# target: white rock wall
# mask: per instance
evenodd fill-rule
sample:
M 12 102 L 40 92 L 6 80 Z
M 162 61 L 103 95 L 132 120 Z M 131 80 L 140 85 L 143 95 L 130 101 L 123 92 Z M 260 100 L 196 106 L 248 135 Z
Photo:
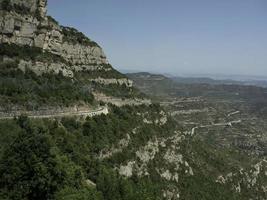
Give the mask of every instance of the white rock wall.
M 26 0 L 22 1 L 18 0 L 12 0 L 11 3 L 13 4 L 22 5 L 30 9 L 31 12 L 25 15 L 23 14 L 19 14 L 13 11 L 8 12 L 6 11 L 0 10 L 0 43 L 12 43 L 20 45 L 25 45 L 37 47 L 41 48 L 50 52 L 61 56 L 69 62 L 74 65 L 86 65 L 94 63 L 95 64 L 107 64 L 108 62 L 105 55 L 103 51 L 100 47 L 96 46 L 83 45 L 79 44 L 74 44 L 64 41 L 63 38 L 62 27 L 49 20 L 46 16 L 46 8 L 47 0 Z M 35 16 L 35 12 L 39 12 L 39 14 L 42 18 L 41 20 Z

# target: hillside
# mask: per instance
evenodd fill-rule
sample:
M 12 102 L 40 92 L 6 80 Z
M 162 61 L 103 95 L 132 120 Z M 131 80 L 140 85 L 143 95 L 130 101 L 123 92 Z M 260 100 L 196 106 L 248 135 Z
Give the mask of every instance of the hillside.
M 135 88 L 136 83 L 114 69 L 107 59 L 101 47 L 76 29 L 62 26 L 54 19 L 46 15 L 47 0 L 0 0 L 0 115 L 0 199 L 9 200 L 139 200 L 211 199 L 266 199 L 267 189 L 266 154 L 260 154 L 264 149 L 239 152 L 233 145 L 228 148 L 219 146 L 204 137 L 198 137 L 198 128 L 191 125 L 185 126 L 187 122 L 201 119 L 205 122 L 218 119 L 211 115 L 204 119 L 200 116 L 185 118 L 174 117 L 171 102 L 175 97 L 177 84 L 163 76 L 144 74 L 140 84 L 145 80 L 154 86 L 152 90 L 144 83 L 144 90 Z M 236 118 L 229 118 L 234 129 L 239 125 Z M 265 140 L 260 140 L 262 136 L 257 136 L 265 148 Z M 153 93 L 160 95 L 154 102 Z M 209 134 L 211 130 L 203 129 L 203 133 Z M 181 87 L 181 92 L 187 92 L 187 88 Z M 256 121 L 256 126 L 263 121 Z M 225 122 L 217 120 L 216 124 Z M 264 128 L 261 133 L 265 137 Z M 228 106 L 229 112 L 233 108 Z M 247 131 L 245 125 L 242 130 Z
M 103 51 L 96 42 L 92 41 L 82 33 L 73 28 L 60 26 L 56 20 L 49 16 L 46 16 L 46 6 L 47 2 L 44 0 L 11 1 L 1 0 L 0 23 L 0 38 L 1 48 L 0 52 L 1 66 L 1 92 L 0 111 L 3 112 L 15 110 L 46 110 L 50 107 L 68 107 L 93 105 L 99 96 L 107 95 L 106 102 L 112 102 L 112 97 L 116 97 L 115 101 L 122 104 L 127 104 L 127 99 L 142 97 L 132 86 L 132 82 L 123 75 L 118 72 L 109 64 Z M 10 103 L 6 107 L 6 102 Z
M 265 119 L 267 115 L 266 110 L 267 104 L 266 100 L 267 96 L 267 89 L 263 87 L 248 85 L 239 84 L 239 82 L 232 82 L 230 85 L 229 82 L 224 82 L 218 81 L 215 85 L 214 81 L 210 82 L 200 81 L 201 79 L 184 78 L 180 80 L 176 80 L 179 78 L 169 78 L 162 75 L 157 74 L 141 73 L 135 73 L 131 74 L 125 74 L 134 81 L 133 85 L 138 88 L 143 92 L 159 102 L 165 101 L 169 99 L 171 101 L 176 98 L 180 99 L 185 98 L 194 98 L 203 97 L 211 103 L 220 103 L 225 101 L 229 103 L 236 104 L 233 106 L 237 107 L 242 105 L 246 107 L 248 111 L 258 115 Z
M 192 138 L 190 141 L 191 145 L 195 140 L 204 142 L 205 150 L 211 147 L 213 152 L 222 153 L 224 159 L 227 157 L 232 159 L 228 163 L 234 162 L 243 170 L 245 167 L 253 164 L 255 158 L 266 162 L 267 144 L 266 129 L 267 131 L 266 120 L 266 106 L 267 92 L 266 88 L 262 88 L 254 86 L 248 86 L 232 84 L 220 84 L 196 83 L 196 79 L 190 82 L 190 79 L 180 82 L 159 74 L 141 73 L 126 74 L 133 80 L 133 85 L 151 97 L 156 102 L 162 105 L 165 109 L 180 126 L 179 129 L 187 132 Z M 238 154 L 229 156 L 229 150 Z M 244 156 L 248 158 L 244 163 Z M 207 165 L 212 164 L 208 160 Z M 251 199 L 256 199 L 259 197 L 254 197 Z M 199 154 L 197 158 L 202 157 Z

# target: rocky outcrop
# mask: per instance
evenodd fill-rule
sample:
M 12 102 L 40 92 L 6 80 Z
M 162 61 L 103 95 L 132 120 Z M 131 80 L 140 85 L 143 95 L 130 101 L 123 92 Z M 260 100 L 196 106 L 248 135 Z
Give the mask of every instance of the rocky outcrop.
M 132 137 L 128 134 L 127 133 L 126 138 L 121 139 L 118 143 L 117 145 L 113 145 L 110 149 L 105 149 L 101 150 L 99 157 L 100 160 L 104 159 L 109 158 L 113 155 L 117 153 L 122 152 L 124 148 L 127 148 L 130 142 L 131 138 Z M 133 134 L 133 131 L 132 132 Z
M 26 0 L 22 1 L 18 0 L 0 0 L 1 7 L 0 14 L 0 43 L 5 43 L 22 45 L 26 45 L 34 47 L 38 47 L 42 49 L 62 57 L 73 65 L 92 65 L 107 64 L 108 62 L 104 53 L 100 47 L 94 42 L 88 39 L 83 34 L 72 28 L 59 26 L 57 22 L 53 18 L 46 16 L 46 8 L 47 0 Z
M 46 118 L 60 118 L 70 116 L 76 116 L 85 118 L 88 117 L 93 117 L 99 115 L 107 115 L 109 112 L 107 107 L 100 107 L 96 109 L 93 108 L 88 106 L 76 106 L 72 107 L 46 107 L 40 108 L 37 110 L 31 110 L 31 111 L 21 108 L 17 107 L 12 110 L 11 109 L 7 111 L 5 107 L 4 109 L 0 107 L 0 120 L 3 119 L 12 119 L 21 115 L 26 115 L 30 118 L 41 118 L 39 119 Z
M 267 175 L 267 160 L 263 159 L 263 160 L 251 166 L 246 169 L 241 168 L 237 171 L 228 173 L 229 174 L 218 176 L 216 182 L 220 183 L 221 184 L 225 184 L 230 183 L 232 186 L 233 190 L 239 193 L 243 190 L 246 190 L 253 189 L 254 191 L 263 192 L 265 195 L 267 191 L 266 189 L 267 187 L 266 181 Z
M 141 177 L 150 175 L 148 168 L 150 162 L 156 162 L 156 160 L 162 160 L 165 162 L 160 167 L 155 169 L 156 171 L 163 180 L 179 182 L 179 174 L 182 172 L 188 176 L 193 176 L 194 174 L 192 167 L 189 164 L 181 153 L 179 153 L 180 149 L 179 144 L 183 141 L 185 137 L 179 132 L 175 132 L 175 135 L 171 136 L 167 138 L 155 138 L 152 140 L 148 141 L 146 145 L 139 148 L 135 153 L 135 159 L 127 162 L 126 165 L 121 165 L 118 169 L 119 174 L 127 177 L 131 177 L 134 173 Z
M 1 5 L 0 4 L 1 9 L 4 9 L 12 10 L 12 8 L 16 11 L 23 14 L 27 13 L 35 15 L 39 14 L 38 17 L 43 18 L 47 17 L 46 16 L 47 8 L 47 0 L 8 0 L 2 0 L 0 1 Z M 9 6 L 9 9 L 8 8 Z
M 155 119 L 149 119 L 150 116 L 146 114 L 148 113 L 143 114 L 143 122 L 147 124 L 156 124 L 161 126 L 167 123 L 168 117 L 167 119 L 167 115 L 163 110 L 157 115 L 159 116 Z
M 112 84 L 125 85 L 128 87 L 132 87 L 133 85 L 133 81 L 130 80 L 126 78 L 114 79 L 116 78 L 107 79 L 103 79 L 105 78 L 97 77 L 99 78 L 91 79 L 92 82 L 94 82 L 106 85 Z
M 101 101 L 105 103 L 109 103 L 115 105 L 119 107 L 127 105 L 133 105 L 131 106 L 142 105 L 149 105 L 151 104 L 151 100 L 149 99 L 142 99 L 136 98 L 132 99 L 128 98 L 121 98 L 110 96 L 105 95 L 104 93 L 94 92 L 93 94 L 95 99 L 98 101 Z
M 72 78 L 74 75 L 72 70 L 71 67 L 63 63 L 57 63 L 39 62 L 34 62 L 30 61 L 20 60 L 18 67 L 20 69 L 24 72 L 27 70 L 25 69 L 31 69 L 35 74 L 40 75 L 44 73 L 50 73 L 57 74 L 62 73 L 63 76 Z
M 1 55 L 0 60 L 3 56 L 3 61 L 6 59 L 12 60 L 13 56 L 18 62 L 18 68 L 25 72 L 27 68 L 39 76 L 45 73 L 63 74 L 61 75 L 72 78 L 76 78 L 74 73 L 87 72 L 86 77 L 88 79 L 95 83 L 107 86 L 111 84 L 115 84 L 122 86 L 132 87 L 133 82 L 122 75 L 118 76 L 118 72 L 114 73 L 115 71 L 109 63 L 101 47 L 95 42 L 88 38 L 82 33 L 73 28 L 60 26 L 56 20 L 51 17 L 46 15 L 47 7 L 47 0 L 0 0 L 0 44 L 7 46 L 11 49 L 14 47 L 18 51 L 22 51 L 26 47 L 32 49 L 32 50 L 27 59 L 23 57 L 17 58 L 11 50 L 11 55 Z M 43 56 L 36 56 L 36 59 L 32 59 L 32 54 L 36 53 L 37 50 L 41 54 L 46 54 Z M 91 73 L 93 71 L 97 71 L 99 72 Z M 39 57 L 43 57 L 41 61 Z M 46 59 L 48 57 L 51 59 Z

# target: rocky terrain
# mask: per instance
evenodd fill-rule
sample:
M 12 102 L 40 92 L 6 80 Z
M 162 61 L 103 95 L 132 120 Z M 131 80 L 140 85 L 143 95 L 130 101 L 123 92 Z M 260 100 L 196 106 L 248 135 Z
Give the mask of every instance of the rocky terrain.
M 109 63 L 100 46 L 73 28 L 60 26 L 53 18 L 46 15 L 47 0 L 0 0 L 0 7 L 0 126 L 0 200 L 45 200 L 49 199 L 62 200 L 79 200 L 83 199 L 104 200 L 139 200 L 211 199 L 256 199 L 263 200 L 267 198 L 266 143 L 266 125 L 263 117 L 266 110 L 264 106 L 259 107 L 255 105 L 265 105 L 265 89 L 236 86 L 178 85 L 164 76 L 147 74 L 125 76 L 114 69 Z M 251 101 L 251 94 L 258 101 Z
M 97 44 L 86 37 L 83 34 L 72 28 L 60 26 L 53 18 L 46 15 L 46 10 L 47 0 L 28 0 L 22 1 L 18 0 L 6 1 L 3 0 L 1 4 L 1 24 L 0 28 L 1 32 L 0 41 L 4 43 L 20 45 L 26 45 L 32 47 L 37 47 L 60 56 L 72 65 L 70 69 L 64 69 L 70 67 L 67 65 L 63 66 L 59 66 L 62 71 L 70 70 L 71 71 L 75 68 L 79 70 L 86 68 L 90 70 L 96 69 L 96 65 L 107 64 L 108 62 L 105 55 L 102 50 Z M 41 70 L 40 66 L 44 67 L 44 63 L 34 63 L 21 61 L 21 65 L 26 65 L 31 68 L 35 68 Z M 56 63 L 53 63 L 45 67 L 55 68 Z M 66 75 L 69 73 L 66 71 Z M 3 9 L 4 7 L 8 9 Z
M 96 42 L 92 41 L 82 33 L 73 28 L 61 26 L 58 22 L 51 17 L 46 15 L 47 0 L 28 0 L 24 1 L 16 0 L 1 0 L 0 5 L 0 42 L 1 46 L 0 55 L 2 69 L 7 68 L 10 73 L 17 74 L 21 73 L 28 74 L 32 71 L 37 77 L 47 73 L 51 76 L 60 75 L 71 79 L 72 83 L 76 83 L 81 86 L 82 93 L 89 92 L 91 95 L 99 93 L 106 95 L 110 103 L 118 104 L 118 99 L 123 99 L 123 105 L 128 104 L 140 104 L 140 101 L 136 102 L 135 98 L 140 98 L 132 86 L 132 81 L 125 76 L 116 71 L 109 63 L 102 49 Z M 39 105 L 40 109 L 45 110 L 49 109 L 47 103 L 41 107 L 40 102 L 35 102 L 33 97 L 29 95 L 28 99 L 20 104 L 17 103 L 7 108 L 11 111 L 23 110 L 26 112 L 29 106 L 24 104 L 34 104 Z M 1 87 L 10 89 L 10 78 L 5 74 L 1 80 Z M 70 106 L 81 106 L 88 104 L 87 102 L 77 101 Z M 7 109 L 3 101 L 0 105 L 0 112 L 4 113 Z M 16 83 L 29 88 L 27 81 L 24 77 L 23 83 Z M 60 108 L 65 109 L 66 105 L 53 105 Z M 21 90 L 16 88 L 8 93 L 18 93 L 13 90 Z M 35 87 L 48 87 L 40 84 Z M 5 102 L 10 101 L 10 97 L 4 100 Z M 33 88 L 29 89 L 31 92 Z
M 165 107 L 174 118 L 183 125 L 184 129 L 190 130 L 191 135 L 198 134 L 211 140 L 221 146 L 229 147 L 234 146 L 241 151 L 245 151 L 262 156 L 266 156 L 266 124 L 264 123 L 266 116 L 263 111 L 266 108 L 264 103 L 259 107 L 254 106 L 262 102 L 266 102 L 266 89 L 252 86 L 224 85 L 211 86 L 192 83 L 177 83 L 161 75 L 145 74 L 128 74 L 134 81 L 134 85 L 149 95 L 158 94 L 153 96 L 155 100 Z M 160 92 L 153 92 L 158 89 Z
M 262 112 L 265 108 L 265 104 L 261 103 L 262 107 L 255 107 L 260 102 L 267 102 L 266 89 L 252 86 L 228 85 L 213 85 L 194 83 L 178 83 L 164 76 L 145 73 L 127 74 L 134 81 L 134 85 L 147 94 L 155 101 L 161 104 L 180 125 L 180 130 L 184 130 L 185 137 L 190 137 L 194 140 L 200 140 L 213 147 L 215 151 L 219 151 L 224 152 L 229 150 L 238 153 L 234 157 L 238 159 L 239 164 L 237 165 L 240 170 L 235 172 L 228 172 L 228 175 L 218 175 L 217 183 L 225 184 L 229 179 L 236 191 L 240 193 L 244 187 L 245 189 L 253 187 L 253 180 L 257 182 L 258 173 L 262 172 L 262 177 L 266 176 L 266 149 L 267 145 L 266 122 L 265 124 L 266 115 Z M 241 161 L 243 156 L 250 156 L 250 159 L 245 162 Z M 266 183 L 262 186 L 262 191 L 265 191 Z M 247 171 L 242 171 L 247 167 Z

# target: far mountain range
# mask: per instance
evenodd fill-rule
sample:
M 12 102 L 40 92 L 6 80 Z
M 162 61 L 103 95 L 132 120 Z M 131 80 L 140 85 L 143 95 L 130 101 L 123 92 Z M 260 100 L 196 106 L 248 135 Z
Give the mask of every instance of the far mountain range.
M 228 74 L 230 75 L 224 74 L 177 74 L 163 73 L 159 73 L 151 71 L 147 72 L 150 73 L 157 74 L 161 74 L 179 83 L 192 84 L 192 83 L 199 84 L 225 84 L 246 85 L 250 85 L 262 87 L 267 87 L 267 76 L 247 75 L 234 75 Z M 118 71 L 120 71 L 123 73 L 137 73 L 140 71 L 136 70 L 128 70 L 122 69 Z

